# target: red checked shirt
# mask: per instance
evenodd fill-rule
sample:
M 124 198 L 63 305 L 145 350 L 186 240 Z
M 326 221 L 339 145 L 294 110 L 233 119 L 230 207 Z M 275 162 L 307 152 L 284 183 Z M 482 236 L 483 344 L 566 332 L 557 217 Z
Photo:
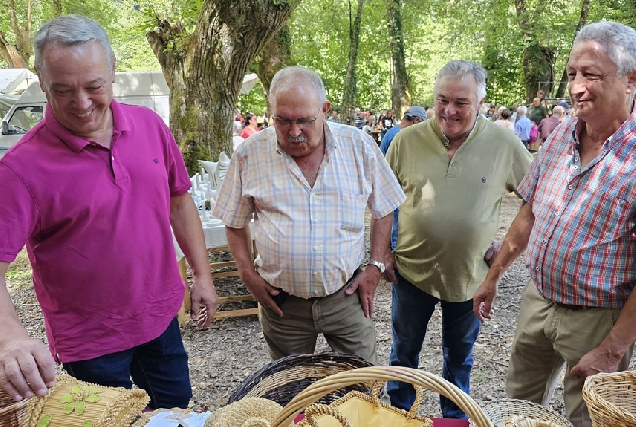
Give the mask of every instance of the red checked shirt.
M 633 289 L 636 277 L 636 113 L 632 112 L 630 116 L 604 144 L 601 154 L 582 169 L 578 137 L 584 124 L 575 118 L 556 128 L 536 159 L 518 189 L 523 198 L 531 204 L 535 219 L 526 254 L 528 267 L 540 293 L 547 299 L 566 304 L 600 307 L 620 308 L 624 305 Z

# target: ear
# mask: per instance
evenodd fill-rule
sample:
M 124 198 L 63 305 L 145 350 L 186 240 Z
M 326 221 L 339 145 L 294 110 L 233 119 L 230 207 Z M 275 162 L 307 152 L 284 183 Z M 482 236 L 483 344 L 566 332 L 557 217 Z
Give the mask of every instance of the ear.
M 323 104 L 322 109 L 322 113 L 325 114 L 330 110 L 331 103 L 328 101 L 327 101 Z
M 627 93 L 629 93 L 633 94 L 636 90 L 636 69 L 635 69 L 628 73 L 627 74 L 627 80 L 628 78 L 627 85 Z

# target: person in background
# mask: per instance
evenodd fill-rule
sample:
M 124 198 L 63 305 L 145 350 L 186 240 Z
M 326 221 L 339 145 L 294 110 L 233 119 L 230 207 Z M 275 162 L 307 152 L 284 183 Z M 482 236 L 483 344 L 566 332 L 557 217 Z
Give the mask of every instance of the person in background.
M 383 139 L 385 135 L 388 131 L 390 129 L 396 124 L 396 120 L 393 114 L 392 110 L 387 110 L 384 116 L 379 124 L 380 124 L 381 135 L 381 139 Z
M 547 140 L 518 189 L 524 201 L 485 280 L 474 296 L 474 312 L 482 319 L 489 319 L 499 277 L 524 250 L 531 279 L 524 290 L 510 359 L 506 390 L 509 397 L 547 405 L 564 368 L 564 402 L 568 420 L 577 427 L 591 427 L 592 423 L 582 395 L 582 386 L 587 377 L 603 372 L 614 372 L 628 369 L 636 338 L 636 292 L 636 264 L 634 234 L 636 222 L 636 112 L 633 107 L 636 90 L 636 30 L 621 23 L 602 21 L 584 26 L 575 38 L 566 68 L 569 82 L 568 91 L 578 116 L 557 127 Z
M 434 86 L 435 118 L 403 129 L 396 135 L 387 153 L 387 159 L 407 197 L 400 208 L 395 262 L 397 281 L 393 284 L 391 313 L 393 332 L 390 365 L 418 368 L 419 356 L 429 321 L 438 302 L 442 309 L 442 329 L 443 377 L 469 394 L 474 344 L 479 334 L 480 322 L 473 312 L 472 296 L 488 269 L 484 256 L 498 230 L 499 212 L 503 196 L 515 191 L 533 159 L 516 136 L 478 114 L 486 96 L 486 70 L 475 62 L 454 60 L 448 63 L 440 70 Z M 389 380 L 387 390 L 392 405 L 408 411 L 415 400 L 415 389 L 409 384 Z M 443 417 L 466 419 L 466 414 L 451 400 L 442 397 L 440 401 Z
M 244 140 L 248 138 L 260 130 L 258 124 L 258 119 L 256 115 L 252 113 L 247 113 L 244 119 L 243 128 L 241 136 Z
M 427 114 L 425 109 L 420 106 L 411 106 L 406 111 L 400 123 L 389 130 L 385 135 L 381 142 L 380 147 L 381 152 L 386 156 L 388 150 L 394 138 L 399 131 L 417 123 L 427 120 Z M 393 218 L 391 240 L 391 251 L 395 251 L 398 233 L 398 223 L 399 207 L 393 212 Z
M 390 258 L 391 213 L 404 199 L 404 195 L 376 143 L 356 127 L 327 122 L 324 117 L 330 107 L 322 81 L 314 71 L 301 67 L 287 67 L 277 72 L 271 82 L 269 100 L 274 125 L 243 143 L 234 153 L 212 214 L 224 221 L 230 249 L 237 263 L 241 280 L 260 304 L 260 320 L 271 357 L 276 359 L 292 354 L 313 353 L 318 335 L 323 334 L 333 351 L 359 355 L 372 363 L 376 361 L 376 335 L 372 319 L 375 290 Z M 360 268 L 366 256 L 365 233 L 365 211 L 368 207 L 371 214 L 370 233 L 370 259 L 364 271 Z M 258 254 L 256 261 L 252 260 L 249 224 L 253 218 L 252 230 Z
M 63 15 L 43 25 L 34 37 L 35 69 L 47 100 L 46 116 L 0 159 L 0 237 L 0 386 L 16 400 L 44 395 L 55 383 L 55 362 L 62 363 L 65 371 L 78 379 L 106 386 L 131 388 L 133 382 L 150 395 L 150 408 L 187 407 L 192 394 L 187 359 L 176 316 L 182 304 L 185 286 L 179 272 L 173 242 L 173 232 L 194 273 L 191 291 L 192 315 L 205 328 L 213 318 L 217 301 L 198 212 L 188 191 L 191 182 L 177 145 L 161 118 L 148 108 L 117 103 L 113 98 L 112 84 L 115 80 L 115 57 L 105 30 L 96 22 L 78 15 Z M 33 269 L 34 288 L 44 316 L 50 353 L 43 343 L 30 337 L 18 318 L 7 289 L 5 277 L 9 267 L 25 244 Z
M 545 105 L 545 98 L 542 104 L 541 98 L 537 97 L 533 99 L 532 105 L 528 108 L 527 113 L 527 117 L 533 122 L 538 125 L 544 118 L 548 117 L 548 113 L 547 109 Z
M 337 111 L 333 110 L 331 113 L 331 115 L 328 119 L 327 117 L 327 121 L 335 123 L 339 123 L 339 119 Z
M 538 129 L 540 140 L 543 142 L 547 140 L 549 136 L 554 130 L 562 121 L 565 115 L 563 107 L 558 105 L 553 108 L 552 112 L 552 116 L 543 119 L 539 125 Z
M 499 112 L 500 119 L 496 120 L 495 123 L 497 125 L 505 128 L 515 133 L 515 124 L 510 120 L 511 114 L 510 110 L 503 106 L 501 106 Z
M 518 118 L 515 124 L 515 128 L 514 132 L 521 140 L 524 146 L 528 148 L 530 140 L 530 134 L 532 123 L 530 119 L 526 115 L 527 110 L 525 106 L 519 106 L 517 110 Z

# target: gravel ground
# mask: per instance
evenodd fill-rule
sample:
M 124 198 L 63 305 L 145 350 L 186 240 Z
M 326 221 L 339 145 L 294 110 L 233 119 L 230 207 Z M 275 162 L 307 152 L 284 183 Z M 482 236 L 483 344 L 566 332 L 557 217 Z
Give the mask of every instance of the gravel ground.
M 230 394 L 247 376 L 271 361 L 256 315 L 222 320 L 214 323 L 208 330 L 201 330 L 190 324 L 185 325 L 182 330 L 185 345 L 190 357 L 190 370 L 194 392 L 192 407 L 199 409 L 214 409 L 225 405 Z M 471 395 L 478 401 L 498 400 L 505 397 L 504 385 L 511 345 L 522 291 L 529 278 L 522 256 L 512 266 L 501 280 L 499 295 L 496 301 L 494 318 L 482 327 L 481 334 L 475 348 Z M 45 340 L 43 321 L 30 282 L 30 269 L 24 252 L 9 271 L 9 287 L 20 316 L 31 335 Z M 382 282 L 377 290 L 375 319 L 378 339 L 378 354 L 380 364 L 388 364 L 391 341 L 390 310 L 390 284 Z M 420 368 L 441 376 L 441 313 L 438 308 L 432 318 L 420 357 Z M 518 210 L 520 203 L 514 196 L 506 196 L 503 201 L 500 220 L 499 237 L 503 237 Z M 439 416 L 438 396 L 427 393 L 420 412 L 429 416 Z M 551 407 L 559 412 L 563 412 L 562 391 L 561 385 L 556 391 Z M 236 292 L 237 283 L 218 281 L 217 286 L 221 295 L 225 292 Z M 321 338 L 317 350 L 328 350 L 326 343 Z

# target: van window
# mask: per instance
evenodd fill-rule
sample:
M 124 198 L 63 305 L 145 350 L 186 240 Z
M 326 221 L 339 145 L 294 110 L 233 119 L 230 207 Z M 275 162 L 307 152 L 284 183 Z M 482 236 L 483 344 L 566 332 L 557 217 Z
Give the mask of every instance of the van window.
M 9 134 L 24 134 L 43 119 L 43 106 L 21 106 L 17 107 L 9 121 Z

